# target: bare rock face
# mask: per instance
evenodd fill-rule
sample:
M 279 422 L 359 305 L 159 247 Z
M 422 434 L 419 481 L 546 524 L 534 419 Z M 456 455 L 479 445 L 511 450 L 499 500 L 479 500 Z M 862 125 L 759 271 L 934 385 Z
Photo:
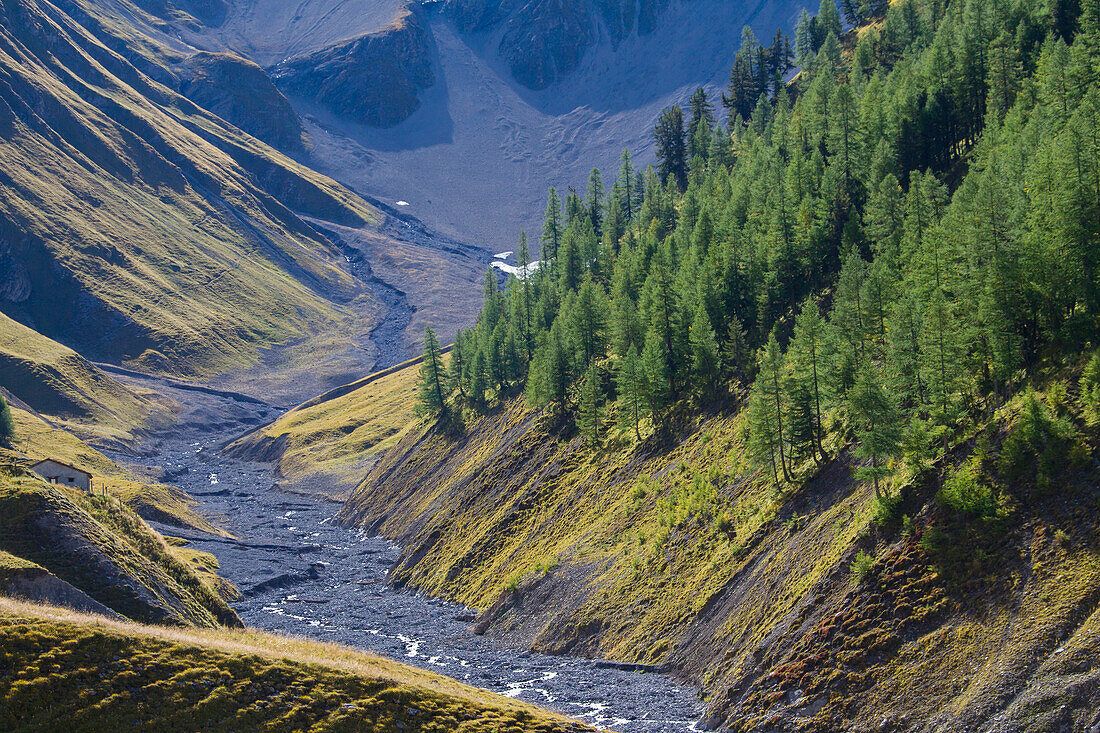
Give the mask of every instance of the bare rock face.
M 186 70 L 193 76 L 181 87 L 181 92 L 193 101 L 243 130 L 281 150 L 296 151 L 303 149 L 301 121 L 285 97 L 258 65 L 234 55 L 199 52 L 186 61 Z
M 376 127 L 391 127 L 406 119 L 420 107 L 418 93 L 436 83 L 432 68 L 433 46 L 430 35 L 416 9 L 408 9 L 390 27 L 302 56 L 292 58 L 275 66 L 271 71 L 276 85 L 289 95 L 317 102 L 341 117 Z
M 633 33 L 646 36 L 658 27 L 662 13 L 668 8 L 670 0 L 447 0 L 445 11 L 456 25 L 465 32 L 499 34 L 497 51 L 517 81 L 531 89 L 544 89 L 564 79 L 577 69 L 586 52 L 605 37 L 614 47 Z
M 517 81 L 532 89 L 543 89 L 565 77 L 578 66 L 585 52 L 596 41 L 596 28 L 591 11 L 586 0 L 535 0 L 527 3 L 506 21 L 498 52 L 508 65 Z

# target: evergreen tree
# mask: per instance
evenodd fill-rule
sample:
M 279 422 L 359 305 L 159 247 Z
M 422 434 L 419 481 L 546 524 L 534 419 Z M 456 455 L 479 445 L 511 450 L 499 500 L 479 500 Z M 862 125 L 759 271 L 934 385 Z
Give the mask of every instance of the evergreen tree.
M 13 447 L 15 438 L 15 429 L 14 422 L 10 408 L 4 396 L 0 393 L 0 446 Z
M 588 181 L 587 196 L 587 208 L 590 221 L 597 238 L 601 235 L 604 222 L 604 207 L 605 191 L 602 176 L 598 168 L 593 168 Z
M 687 142 L 688 146 L 687 155 L 688 161 L 699 155 L 705 156 L 709 153 L 710 141 L 710 135 L 715 123 L 713 112 L 713 107 L 704 88 L 698 88 L 689 100 L 689 108 L 690 120 L 687 131 Z
M 753 372 L 752 366 L 752 354 L 743 325 L 737 315 L 732 315 L 729 320 L 726 337 L 720 348 L 724 370 L 727 375 L 742 379 L 748 379 Z
M 602 379 L 597 365 L 594 363 L 589 366 L 581 382 L 579 404 L 579 421 L 581 429 L 587 440 L 594 447 L 599 445 L 603 398 Z
M 420 369 L 418 384 L 418 399 L 416 410 L 418 415 L 428 417 L 440 417 L 447 411 L 446 392 L 445 388 L 446 377 L 438 340 L 434 332 L 430 327 L 426 327 L 424 340 L 423 359 Z
M 803 304 L 796 319 L 793 336 L 787 352 L 788 366 L 788 391 L 799 425 L 791 424 L 792 442 L 810 446 L 809 452 L 815 460 L 827 458 L 823 445 L 823 408 L 826 396 L 825 387 L 826 322 L 821 315 L 818 303 L 813 299 L 808 299 Z
M 870 461 L 870 466 L 860 469 L 858 475 L 861 480 L 872 479 L 877 497 L 886 498 L 879 481 L 891 474 L 888 462 L 898 454 L 902 441 L 902 416 L 893 400 L 881 383 L 872 366 L 863 368 L 848 395 L 849 409 L 857 441 L 856 456 Z
M 767 436 L 767 442 L 778 456 L 783 479 L 790 482 L 791 478 L 786 455 L 786 437 L 784 429 L 783 417 L 786 410 L 782 385 L 784 379 L 783 356 L 773 331 L 759 354 L 759 372 L 756 385 L 770 415 L 766 423 L 760 423 L 760 427 L 767 425 L 769 430 L 774 430 L 774 435 Z
M 664 340 L 656 331 L 651 329 L 647 334 L 641 356 L 641 361 L 646 389 L 647 412 L 656 418 L 661 416 L 673 400 L 673 375 Z
M 652 331 L 662 342 L 661 354 L 668 366 L 670 398 L 675 399 L 678 395 L 676 376 L 683 365 L 683 350 L 682 346 L 684 331 L 682 324 L 679 292 L 674 283 L 671 270 L 672 256 L 667 247 L 662 247 L 653 259 L 651 270 L 643 291 L 643 308 L 645 320 L 649 322 Z
M 835 0 L 821 0 L 818 11 L 817 18 L 817 22 L 821 38 L 825 39 L 831 34 L 838 38 L 843 35 L 843 29 Z
M 452 348 L 450 363 L 447 373 L 446 392 L 449 394 L 457 391 L 462 401 L 469 401 L 470 397 L 467 386 L 470 368 L 467 358 L 468 349 L 466 332 L 460 329 L 456 334 Z
M 485 346 L 474 349 L 471 365 L 470 386 L 470 400 L 474 406 L 481 407 L 486 404 L 490 378 L 488 360 Z
M 529 401 L 534 405 L 540 407 L 550 405 L 557 413 L 565 413 L 569 385 L 572 377 L 570 351 L 567 347 L 563 324 L 556 319 L 549 332 L 545 333 L 543 341 L 537 350 L 531 369 L 527 387 Z
M 582 285 L 565 313 L 571 339 L 576 346 L 576 357 L 581 371 L 585 370 L 598 358 L 605 356 L 607 348 L 606 333 L 606 313 L 608 308 L 606 296 L 599 285 L 588 279 Z
M 543 260 L 552 260 L 557 256 L 562 237 L 561 202 L 555 188 L 551 187 L 549 191 L 547 206 L 544 218 L 543 234 L 541 239 Z
M 660 179 L 664 181 L 673 180 L 681 192 L 687 187 L 687 164 L 683 110 L 677 105 L 672 105 L 662 112 L 654 132 L 657 150 Z
M 755 465 L 768 467 L 777 492 L 781 486 L 779 457 L 782 453 L 782 434 L 777 422 L 772 397 L 766 390 L 766 380 L 758 380 L 752 387 L 746 413 L 747 435 L 746 447 L 748 455 Z
M 795 46 L 795 65 L 804 70 L 809 70 L 812 63 L 820 46 L 820 41 L 817 40 L 817 18 L 809 15 L 808 11 L 803 7 L 796 25 Z
M 692 381 L 696 394 L 705 399 L 711 396 L 714 392 L 720 368 L 719 350 L 709 317 L 701 301 L 696 308 L 690 331 L 690 345 L 692 357 Z
M 1019 89 L 1021 70 L 1015 44 L 1008 38 L 1007 34 L 1002 33 L 993 44 L 990 51 L 989 78 L 987 84 L 989 91 L 987 111 L 999 121 L 1005 117 L 1011 108 Z
M 619 416 L 621 424 L 632 428 L 638 441 L 641 440 L 639 422 L 648 412 L 643 365 L 636 344 L 631 343 L 625 355 L 620 362 L 616 378 L 616 389 L 619 396 Z
M 525 362 L 529 363 L 533 355 L 534 341 L 531 283 L 532 277 L 530 255 L 527 236 L 525 231 L 521 231 L 517 257 L 519 272 L 519 283 L 522 312 L 520 316 L 522 325 L 522 343 Z
M 624 148 L 620 158 L 620 166 L 615 188 L 622 214 L 627 222 L 633 219 L 639 204 L 635 189 L 636 185 L 635 181 L 636 175 L 629 150 Z

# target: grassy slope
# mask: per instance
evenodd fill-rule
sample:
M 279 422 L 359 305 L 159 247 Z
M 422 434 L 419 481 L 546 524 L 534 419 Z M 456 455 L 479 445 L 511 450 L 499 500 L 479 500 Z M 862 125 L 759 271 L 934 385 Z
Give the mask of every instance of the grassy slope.
M 1100 688 L 1088 654 L 1096 651 L 1100 582 L 1100 539 L 1092 510 L 1100 501 L 1097 476 L 1080 477 L 1057 495 L 1016 501 L 1005 532 L 987 547 L 960 540 L 972 554 L 966 583 L 944 575 L 918 542 L 923 526 L 940 521 L 933 483 L 910 483 L 906 511 L 914 517 L 915 534 L 887 533 L 874 526 L 873 490 L 852 480 L 845 452 L 817 472 L 803 465 L 803 484 L 780 497 L 745 465 L 738 415 L 705 418 L 665 445 L 633 446 L 614 436 L 598 454 L 542 428 L 534 415 L 516 403 L 469 426 L 465 437 L 455 439 L 418 426 L 380 460 L 347 506 L 345 519 L 387 535 L 408 546 L 393 578 L 484 608 L 482 626 L 540 648 L 670 665 L 699 681 L 711 697 L 713 718 L 739 730 L 827 730 L 878 725 L 884 718 L 898 729 L 972 730 L 1002 714 L 1005 720 L 1045 731 L 1058 723 L 1080 727 L 1100 704 Z M 862 583 L 848 570 L 859 549 L 875 552 L 876 564 Z
M 42 572 L 44 569 L 39 565 L 30 561 L 0 550 L 0 584 L 6 583 L 10 579 L 28 573 Z
M 449 679 L 346 648 L 247 631 L 184 630 L 135 625 L 0 599 L 0 728 L 7 730 L 64 731 L 79 729 L 109 730 L 121 725 L 168 731 L 190 731 L 212 726 L 232 730 L 483 731 L 538 731 L 546 733 L 590 730 L 581 725 L 523 703 L 471 688 Z
M 147 482 L 67 431 L 55 427 L 40 416 L 14 406 L 12 410 L 16 432 L 15 448 L 31 462 L 51 457 L 73 464 L 92 473 L 97 493 L 101 488 L 121 500 L 142 517 L 176 526 L 187 527 L 225 536 L 225 531 L 214 526 L 196 512 L 197 502 L 178 489 L 167 485 Z M 12 460 L 22 460 L 19 456 L 0 450 L 0 456 Z
M 240 623 L 209 581 L 201 578 L 167 546 L 162 538 L 123 504 L 59 486 L 53 486 L 14 464 L 0 464 L 0 549 L 40 565 L 103 604 L 129 618 L 151 622 L 211 626 L 221 623 Z
M 0 313 L 0 385 L 38 412 L 50 416 L 51 421 L 83 438 L 115 448 L 128 448 L 144 428 L 161 425 L 168 420 L 167 410 L 152 395 L 138 394 L 94 366 L 70 349 L 36 332 Z
M 294 483 L 309 480 L 311 484 L 334 494 L 345 494 L 361 480 L 382 451 L 394 445 L 410 421 L 416 397 L 416 383 L 419 372 L 419 358 L 364 379 L 362 386 L 331 398 L 323 396 L 291 410 L 272 423 L 235 442 L 229 449 L 230 453 L 242 457 L 276 461 L 279 474 Z
M 64 336 L 86 353 L 180 374 L 198 374 L 256 362 L 258 347 L 330 329 L 349 320 L 348 306 L 333 304 L 365 297 L 335 248 L 279 201 L 307 214 L 356 226 L 376 220 L 377 213 L 354 195 L 231 127 L 143 74 L 67 15 L 31 0 L 14 0 L 0 8 L 0 209 L 11 262 L 5 275 L 9 311 L 47 335 Z M 77 3 L 85 10 L 99 12 L 94 3 Z

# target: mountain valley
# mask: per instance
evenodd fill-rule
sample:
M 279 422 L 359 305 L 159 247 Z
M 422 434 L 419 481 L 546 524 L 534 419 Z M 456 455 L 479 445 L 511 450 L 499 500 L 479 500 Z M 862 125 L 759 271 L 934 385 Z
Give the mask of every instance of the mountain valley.
M 831 731 L 1094 732 L 1100 722 L 1100 0 L 823 0 L 813 6 L 775 0 L 0 0 L 0 728 L 7 730 L 285 730 L 826 733 Z

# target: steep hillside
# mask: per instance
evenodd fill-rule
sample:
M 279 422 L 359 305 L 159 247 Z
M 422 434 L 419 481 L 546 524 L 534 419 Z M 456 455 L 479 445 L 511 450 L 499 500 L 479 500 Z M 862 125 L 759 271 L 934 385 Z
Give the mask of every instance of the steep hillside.
M 381 452 L 393 444 L 411 420 L 416 398 L 416 382 L 420 361 L 419 357 L 315 398 L 289 411 L 272 423 L 235 441 L 226 448 L 226 453 L 234 457 L 275 463 L 277 476 L 298 487 L 342 497 L 358 484 Z
M 79 490 L 50 484 L 15 464 L 0 464 L 0 550 L 35 563 L 80 592 L 127 618 L 154 623 L 208 626 L 223 624 L 240 625 L 240 621 L 207 579 L 203 580 L 165 544 L 163 539 L 117 499 L 91 496 Z
M 344 519 L 405 545 L 403 558 L 391 573 L 391 581 L 460 600 L 482 609 L 478 630 L 538 649 L 670 666 L 700 683 L 710 700 L 710 721 L 735 730 L 1020 730 L 1087 729 L 1100 704 L 1094 655 L 1100 635 L 1100 532 L 1090 507 L 1100 502 L 1095 471 L 1076 475 L 1053 495 L 1037 497 L 1000 485 L 1008 510 L 1001 524 L 972 532 L 926 478 L 905 485 L 895 516 L 884 525 L 871 485 L 852 479 L 853 462 L 846 452 L 817 471 L 810 466 L 798 487 L 780 495 L 745 461 L 741 417 L 703 417 L 669 439 L 633 446 L 628 436 L 612 437 L 599 453 L 545 427 L 542 416 L 514 403 L 483 418 L 460 438 L 421 428 L 409 433 L 376 464 L 345 510 Z M 999 414 L 1003 431 L 1016 423 L 1019 402 Z
M 462 30 L 499 36 L 497 52 L 518 82 L 531 89 L 543 89 L 561 81 L 575 71 L 588 50 L 601 42 L 616 47 L 632 34 L 641 37 L 650 35 L 667 19 L 663 17 L 672 3 L 668 0 L 569 0 L 563 2 L 487 2 L 483 0 L 445 0 L 445 10 Z M 697 0 L 686 0 L 683 5 L 692 9 L 703 4 Z
M 420 107 L 419 93 L 435 83 L 431 39 L 418 12 L 406 10 L 385 27 L 354 39 L 305 55 L 282 61 L 273 67 L 272 74 L 275 81 L 286 93 L 321 105 L 336 114 L 356 122 L 377 127 L 391 127 L 405 120 Z
M 56 424 L 83 438 L 116 449 L 132 449 L 135 439 L 149 428 L 165 425 L 169 419 L 167 407 L 150 394 L 140 394 L 119 382 L 65 346 L 45 337 L 0 313 L 0 386 L 38 413 L 46 415 Z
M 264 71 L 254 63 L 230 54 L 214 54 L 202 52 L 194 54 L 185 61 L 184 67 L 190 75 L 181 90 L 183 94 L 204 108 L 278 149 L 293 152 L 300 152 L 304 149 L 302 124 L 287 100 L 278 90 Z
M 661 107 L 685 99 L 700 85 L 712 90 L 725 83 L 737 49 L 741 28 L 748 23 L 763 39 L 793 25 L 803 4 L 795 2 L 730 3 L 725 0 L 687 0 L 524 2 L 374 0 L 289 2 L 282 0 L 231 0 L 225 21 L 208 25 L 171 21 L 166 43 L 183 39 L 195 49 L 238 54 L 270 71 L 300 115 L 311 143 L 309 164 L 357 190 L 422 221 L 436 233 L 493 252 L 512 249 L 519 228 L 533 228 L 545 207 L 545 187 L 582 180 L 594 164 L 609 170 L 626 146 L 645 164 L 654 159 L 649 133 Z
M 348 322 L 371 312 L 376 295 L 352 271 L 344 251 L 295 212 L 354 228 L 373 227 L 380 219 L 378 212 L 353 194 L 228 125 L 146 74 L 144 69 L 170 83 L 176 78 L 168 67 L 156 63 L 163 48 L 97 5 L 74 2 L 58 7 L 31 0 L 13 0 L 0 7 L 0 126 L 2 134 L 0 209 L 3 213 L 0 252 L 0 304 L 6 314 L 92 358 L 131 363 L 152 370 L 191 375 L 247 366 L 260 360 L 259 348 L 317 334 L 341 334 L 345 361 L 363 362 L 363 340 L 348 339 Z
M 878 7 L 842 5 L 859 30 L 845 33 L 839 9 L 827 0 L 816 18 L 803 17 L 792 45 L 781 36 L 768 48 L 746 34 L 726 90 L 732 125 L 717 126 L 706 90 L 662 112 L 653 133 L 662 161 L 637 187 L 627 158 L 611 192 L 594 180 L 584 194 L 551 195 L 543 229 L 544 265 L 499 293 L 489 288 L 479 320 L 457 335 L 447 380 L 428 372 L 419 407 L 433 422 L 410 430 L 378 461 L 343 513 L 346 521 L 392 538 L 405 548 L 390 580 L 463 600 L 482 609 L 476 629 L 540 649 L 666 665 L 699 683 L 709 704 L 708 725 L 736 731 L 1086 731 L 1100 722 L 1096 658 L 1100 617 L 1100 492 L 1100 270 L 1093 245 L 1100 235 L 1097 121 L 1100 114 L 1100 4 L 1089 2 L 1070 20 L 1031 4 L 906 0 Z M 783 81 L 788 45 L 795 46 L 801 71 L 792 83 Z
M 14 451 L 0 448 L 0 457 L 27 464 L 48 458 L 52 458 L 75 465 L 92 473 L 96 484 L 124 503 L 143 518 L 182 528 L 191 528 L 210 533 L 224 535 L 224 531 L 213 526 L 196 512 L 196 501 L 178 489 L 137 475 L 132 471 L 112 460 L 67 430 L 58 427 L 39 414 L 20 408 L 17 403 L 11 408 L 15 429 Z
M 459 731 L 463 732 L 517 730 L 557 733 L 586 731 L 587 727 L 520 702 L 469 687 L 440 676 L 347 648 L 268 635 L 259 632 L 180 630 L 130 624 L 0 599 L 0 641 L 6 653 L 0 659 L 0 724 L 5 730 L 63 731 L 77 729 L 105 730 L 124 725 L 167 731 L 189 731 L 213 725 L 242 731 L 265 730 Z

